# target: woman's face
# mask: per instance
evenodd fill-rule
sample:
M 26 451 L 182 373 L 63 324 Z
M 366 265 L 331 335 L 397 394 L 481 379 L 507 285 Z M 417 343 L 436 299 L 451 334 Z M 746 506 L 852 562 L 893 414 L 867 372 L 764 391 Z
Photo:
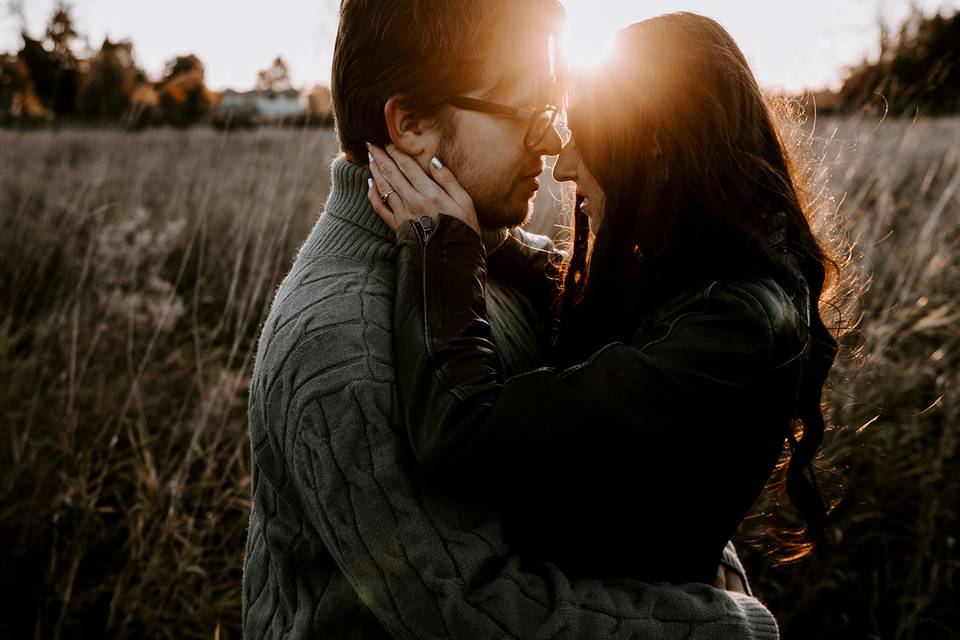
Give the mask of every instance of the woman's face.
M 581 211 L 588 215 L 592 232 L 597 233 L 603 220 L 606 197 L 598 182 L 586 167 L 577 148 L 575 136 L 571 136 L 570 140 L 563 148 L 554 166 L 553 175 L 558 182 L 571 181 L 575 182 L 578 194 L 585 198 L 581 206 Z

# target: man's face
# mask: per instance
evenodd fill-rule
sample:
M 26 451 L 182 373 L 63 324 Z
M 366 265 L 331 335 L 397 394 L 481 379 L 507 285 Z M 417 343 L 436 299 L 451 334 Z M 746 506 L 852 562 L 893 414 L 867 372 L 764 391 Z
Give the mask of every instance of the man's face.
M 492 228 L 508 228 L 523 225 L 532 213 L 533 198 L 539 186 L 538 176 L 543 172 L 543 156 L 558 155 L 562 143 L 556 129 L 551 128 L 540 142 L 529 149 L 523 144 L 528 123 L 489 113 L 454 109 L 451 121 L 439 141 L 438 155 L 472 197 L 480 224 Z M 507 88 L 491 100 L 512 107 L 538 109 L 550 102 L 550 92 L 547 84 L 530 79 Z M 466 96 L 480 98 L 484 92 L 479 91 Z

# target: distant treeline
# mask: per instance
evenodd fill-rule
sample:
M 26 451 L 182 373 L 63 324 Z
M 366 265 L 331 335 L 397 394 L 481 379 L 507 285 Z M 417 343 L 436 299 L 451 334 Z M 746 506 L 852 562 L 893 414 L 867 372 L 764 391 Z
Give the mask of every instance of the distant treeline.
M 203 123 L 219 126 L 248 126 L 268 122 L 332 125 L 329 90 L 319 86 L 305 94 L 292 88 L 284 61 L 278 57 L 271 66 L 257 74 L 257 92 L 220 94 L 209 90 L 204 83 L 204 65 L 196 55 L 186 54 L 170 59 L 160 80 L 151 81 L 135 63 L 132 41 L 104 41 L 99 50 L 80 57 L 74 53 L 81 36 L 76 32 L 69 3 L 59 2 L 41 38 L 34 38 L 22 29 L 23 47 L 15 54 L 0 54 L 0 124 L 31 124 L 70 121 L 118 124 L 135 127 L 154 125 L 188 126 Z M 926 16 L 917 6 L 895 34 L 882 25 L 879 58 L 851 68 L 839 92 L 820 91 L 808 96 L 806 103 L 822 113 L 880 112 L 899 115 L 960 113 L 960 10 L 951 16 Z
M 205 86 L 203 62 L 194 54 L 179 55 L 169 61 L 160 79 L 152 82 L 135 63 L 133 42 L 104 40 L 98 51 L 78 56 L 76 43 L 82 38 L 75 28 L 70 4 L 61 1 L 56 7 L 43 35 L 37 39 L 22 29 L 23 46 L 18 53 L 0 53 L 0 124 L 29 126 L 57 122 L 109 123 L 132 127 L 159 125 L 188 126 L 201 123 L 219 126 L 249 126 L 269 120 L 290 124 L 331 125 L 328 89 L 318 86 L 308 94 L 292 89 L 285 63 L 279 58 L 257 76 L 257 90 L 248 95 L 231 92 L 225 105 L 224 95 L 210 90 Z M 258 104 L 274 107 L 261 114 Z
M 916 5 L 910 15 L 894 37 L 886 27 L 881 29 L 881 52 L 878 60 L 864 63 L 851 69 L 837 97 L 838 109 L 847 112 L 861 110 L 886 110 L 895 115 L 912 115 L 918 112 L 931 115 L 960 113 L 960 10 L 950 17 L 938 14 L 927 17 Z

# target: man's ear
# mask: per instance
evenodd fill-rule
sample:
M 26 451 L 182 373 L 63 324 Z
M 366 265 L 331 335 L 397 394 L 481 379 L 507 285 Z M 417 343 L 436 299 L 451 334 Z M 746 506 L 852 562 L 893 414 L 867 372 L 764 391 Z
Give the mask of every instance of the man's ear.
M 407 154 L 414 157 L 424 156 L 428 153 L 432 156 L 439 142 L 439 134 L 433 120 L 425 120 L 413 112 L 402 107 L 400 96 L 393 96 L 387 100 L 384 109 L 384 114 L 390 137 L 394 145 Z

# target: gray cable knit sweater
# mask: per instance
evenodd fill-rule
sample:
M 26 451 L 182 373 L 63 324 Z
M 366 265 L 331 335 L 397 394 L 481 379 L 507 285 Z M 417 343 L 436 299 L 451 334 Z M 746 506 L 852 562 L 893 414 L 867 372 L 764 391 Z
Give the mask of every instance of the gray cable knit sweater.
M 777 627 L 770 613 L 753 597 L 719 591 L 705 585 L 653 585 L 630 581 L 569 580 L 553 566 L 525 563 L 504 543 L 498 518 L 479 506 L 427 488 L 417 476 L 398 409 L 391 335 L 394 286 L 393 235 L 366 203 L 367 170 L 339 159 L 334 162 L 332 190 L 324 211 L 279 290 L 261 335 L 250 393 L 249 422 L 252 455 L 253 505 L 246 549 L 243 591 L 243 620 L 245 638 L 526 638 L 777 639 Z M 520 371 L 536 365 L 535 337 L 522 298 L 505 283 L 490 281 L 488 310 L 496 341 L 509 371 Z

